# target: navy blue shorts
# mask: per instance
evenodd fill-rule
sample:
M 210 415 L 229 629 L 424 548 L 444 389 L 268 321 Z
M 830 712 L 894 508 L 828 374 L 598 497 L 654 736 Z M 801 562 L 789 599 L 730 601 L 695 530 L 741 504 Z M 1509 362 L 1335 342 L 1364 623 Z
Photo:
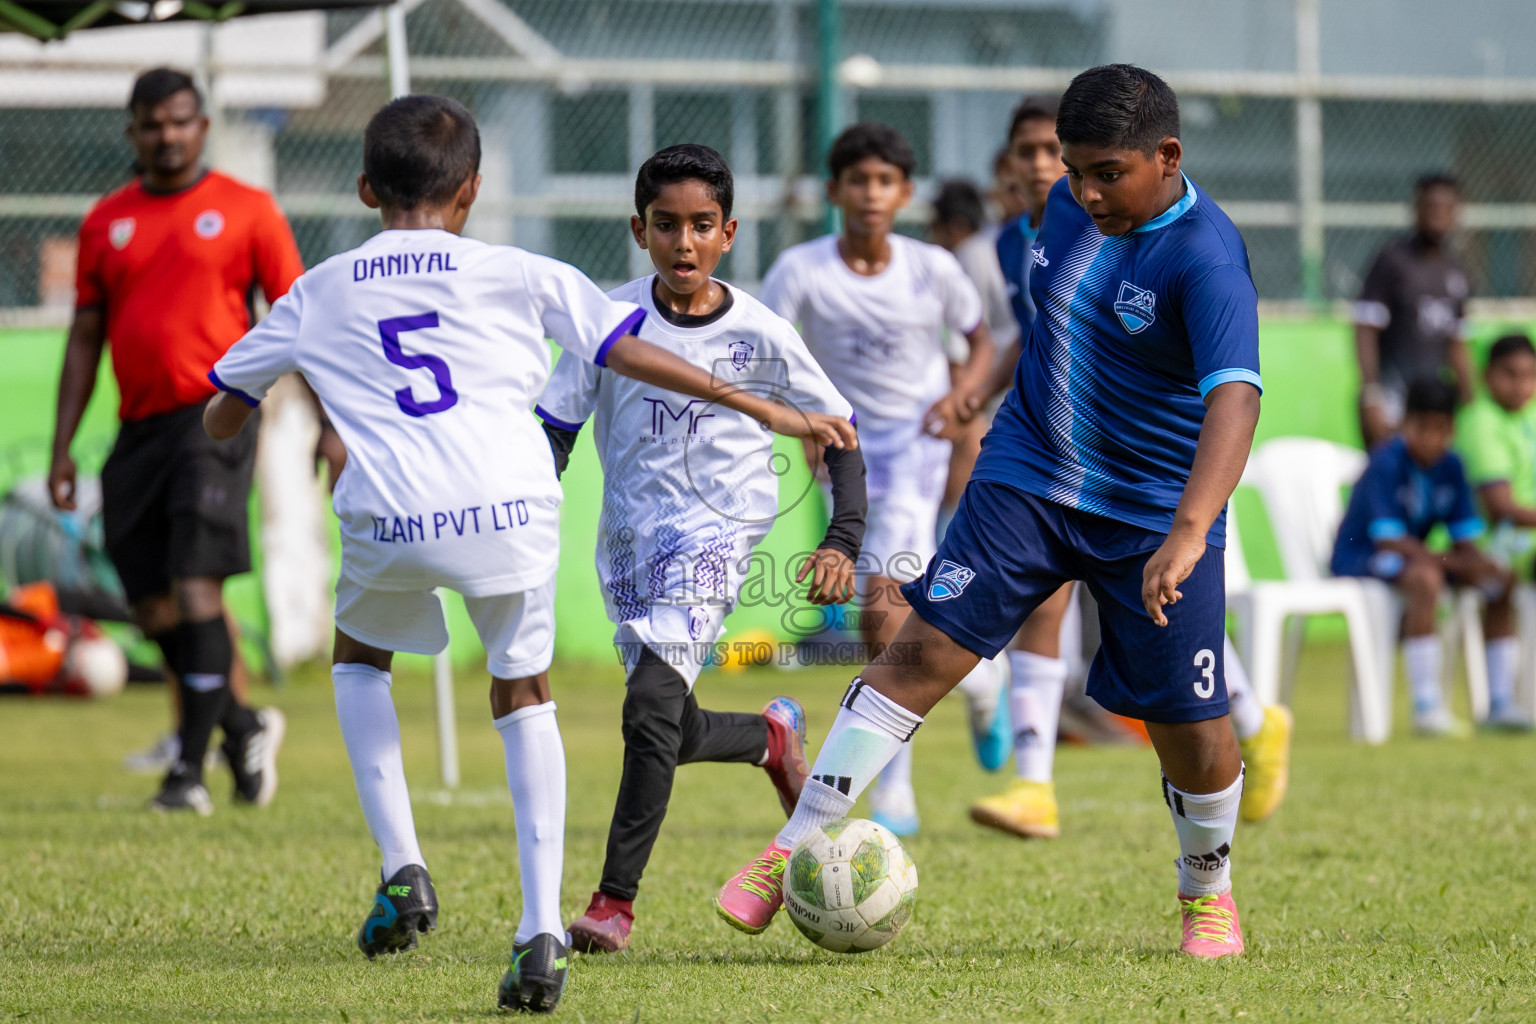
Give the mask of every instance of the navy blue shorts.
M 1088 673 L 1087 693 L 1110 712 L 1145 721 L 1171 723 L 1206 720 L 1229 713 L 1224 673 L 1225 590 L 1223 550 L 1210 546 L 1180 589 L 1184 597 L 1164 609 L 1169 625 L 1159 628 L 1147 615 L 1141 597 L 1144 565 L 1165 539 L 1163 534 L 1061 505 L 995 482 L 971 481 L 936 553 L 922 577 L 901 587 L 914 612 L 975 654 L 990 659 L 1006 647 L 1030 613 L 1067 581 L 1083 581 L 1098 603 L 1103 643 Z

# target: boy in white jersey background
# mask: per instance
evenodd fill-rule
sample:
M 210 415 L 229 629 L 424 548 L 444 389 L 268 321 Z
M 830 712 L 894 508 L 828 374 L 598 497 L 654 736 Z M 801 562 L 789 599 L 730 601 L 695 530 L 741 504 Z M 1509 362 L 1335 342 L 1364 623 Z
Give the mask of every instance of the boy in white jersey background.
M 583 952 L 615 952 L 627 948 L 638 887 L 667 810 L 675 771 L 680 764 L 711 762 L 752 764 L 765 768 L 788 814 L 809 774 L 803 751 L 804 717 L 798 702 L 778 696 L 757 715 L 700 709 L 692 688 L 735 602 L 752 553 L 777 517 L 779 475 L 773 464 L 772 438 L 747 416 L 679 394 L 613 375 L 569 352 L 561 357 L 537 407 L 562 471 L 581 424 L 595 414 L 595 439 L 605 481 L 596 563 L 627 675 L 623 710 L 624 766 L 607 843 L 602 879 L 585 913 L 570 925 L 573 947 Z M 852 410 L 812 359 L 792 326 L 749 295 L 711 277 L 735 235 L 732 173 L 719 153 L 705 146 L 686 144 L 663 149 L 646 161 L 637 174 L 632 232 L 657 271 L 609 293 L 616 300 L 638 304 L 648 314 L 640 335 L 726 382 L 745 385 L 808 411 L 850 419 Z M 833 482 L 833 512 L 825 538 L 797 572 L 817 605 L 848 600 L 864 526 L 864 469 L 859 450 L 829 447 L 823 459 Z
M 879 655 L 850 686 L 787 827 L 715 895 L 716 908 L 735 928 L 765 930 L 782 904 L 782 870 L 790 851 L 813 830 L 848 814 L 860 793 L 921 725 L 925 714 L 976 665 L 1009 644 L 1024 619 L 1068 580 L 1082 580 L 1097 600 L 1103 643 L 1089 673 L 1088 694 L 1110 711 L 1145 721 L 1162 769 L 1161 789 L 1176 833 L 1182 952 L 1202 959 L 1239 955 L 1245 947 L 1231 888 L 1231 853 L 1244 772 L 1223 686 L 1225 506 L 1244 469 L 1260 408 L 1257 301 L 1242 237 L 1216 203 L 1183 173 L 1177 98 L 1163 80 L 1144 69 L 1122 64 L 1092 68 L 1074 79 L 1061 100 L 1056 126 L 1068 177 L 1052 188 L 1035 245 L 1040 257 L 1029 284 L 1039 314 L 957 512 L 923 578 L 902 589 L 912 609 L 897 643 L 917 645 L 920 657 Z
M 548 446 L 530 409 L 550 373 L 546 336 L 597 364 L 749 413 L 782 432 L 854 441 L 845 421 L 787 409 L 712 382 L 709 375 L 632 335 L 646 315 L 636 305 L 612 301 L 576 269 L 552 259 L 459 237 L 481 181 L 479 132 L 469 113 L 453 99 L 411 95 L 382 107 L 366 128 L 359 198 L 380 211 L 385 230 L 353 251 L 335 256 L 306 273 L 260 324 L 232 347 L 208 375 L 221 392 L 206 407 L 205 428 L 217 440 L 234 435 L 277 377 L 303 371 L 347 447 L 348 461 L 333 495 L 342 535 L 333 678 L 338 716 L 364 815 L 383 856 L 382 882 L 357 941 L 366 956 L 409 949 L 436 924 L 438 902 L 416 837 L 390 689 L 392 651 L 435 654 L 448 642 L 436 586 L 460 592 L 487 651 L 492 719 L 502 738 L 516 824 L 524 909 L 497 1001 L 501 1007 L 551 1012 L 564 989 L 567 959 L 560 908 L 565 796 L 564 756 L 546 676 L 553 652 L 553 592 L 561 493 Z
M 895 217 L 911 201 L 916 160 L 910 145 L 894 128 L 863 122 L 847 129 L 833 142 L 828 155 L 827 200 L 842 212 L 842 231 L 786 249 L 764 277 L 763 303 L 797 326 L 812 354 L 857 413 L 870 507 L 858 577 L 861 632 L 872 654 L 891 643 L 909 611 L 899 586 L 918 575 L 935 548 L 938 513 L 950 460 L 951 444 L 980 407 L 995 350 L 985 323 L 981 297 L 954 256 L 944 249 L 894 233 Z M 989 661 L 963 687 L 971 702 L 973 736 L 982 760 L 995 770 L 1007 756 L 1007 719 L 998 715 L 1001 668 Z M 911 776 L 911 748 L 905 745 L 871 797 L 872 817 L 899 835 L 915 833 L 919 823 Z M 946 331 L 965 337 L 969 355 L 952 375 L 943 344 Z

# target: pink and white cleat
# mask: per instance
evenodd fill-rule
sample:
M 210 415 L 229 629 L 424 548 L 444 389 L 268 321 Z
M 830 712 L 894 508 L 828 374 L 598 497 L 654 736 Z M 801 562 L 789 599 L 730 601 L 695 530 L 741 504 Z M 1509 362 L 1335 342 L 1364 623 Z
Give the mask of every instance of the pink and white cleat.
M 768 756 L 763 766 L 776 789 L 786 816 L 792 815 L 810 771 L 804 748 L 805 734 L 805 717 L 801 704 L 786 696 L 778 696 L 765 705 L 761 713 L 768 723 Z
M 769 844 L 761 855 L 748 864 L 719 890 L 714 900 L 717 913 L 732 927 L 750 934 L 760 934 L 771 924 L 783 901 L 782 891 L 783 877 L 791 851 L 778 845 L 776 840 Z
M 1229 890 L 1224 894 L 1195 897 L 1178 896 L 1182 917 L 1182 933 L 1181 952 L 1195 957 L 1209 959 L 1242 955 L 1245 946 L 1236 906 Z

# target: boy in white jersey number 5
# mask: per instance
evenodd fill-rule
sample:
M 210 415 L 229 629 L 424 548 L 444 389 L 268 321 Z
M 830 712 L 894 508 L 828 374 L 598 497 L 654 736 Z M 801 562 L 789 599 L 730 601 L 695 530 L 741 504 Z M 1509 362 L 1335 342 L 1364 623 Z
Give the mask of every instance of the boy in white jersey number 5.
M 385 230 L 355 250 L 333 257 L 306 273 L 263 321 L 218 362 L 209 377 L 221 390 L 205 411 L 205 428 L 216 440 L 232 436 L 279 375 L 303 372 L 346 445 L 349 461 L 334 490 L 343 543 L 333 674 L 338 715 L 365 818 L 383 856 L 382 883 L 357 941 L 365 955 L 409 949 L 436 924 L 437 901 L 417 840 L 401 759 L 399 727 L 390 695 L 392 651 L 435 654 L 448 642 L 437 586 L 461 593 L 487 651 L 492 719 L 504 743 L 507 780 L 514 800 L 524 910 L 497 1002 L 507 1008 L 552 1011 L 563 989 L 567 960 L 559 905 L 565 806 L 564 757 L 546 676 L 553 652 L 553 592 L 561 493 L 549 448 L 530 409 L 550 373 L 547 337 L 594 364 L 741 411 L 783 433 L 855 444 L 845 419 L 788 409 L 710 379 L 709 374 L 634 336 L 646 314 L 637 305 L 611 300 L 579 271 L 555 260 L 459 236 L 479 187 L 480 135 L 469 113 L 453 99 L 414 95 L 394 101 L 375 114 L 366 131 L 359 197 L 381 213 Z
M 1261 405 L 1256 298 L 1242 237 L 1216 204 L 1183 174 L 1177 99 L 1160 77 L 1131 65 L 1107 65 L 1079 74 L 1060 101 L 1056 126 L 1068 175 L 1051 190 L 1036 243 L 1029 286 L 1039 313 L 953 521 L 924 576 L 902 589 L 912 608 L 897 642 L 919 646 L 919 658 L 876 658 L 849 689 L 790 822 L 772 844 L 718 893 L 717 908 L 738 929 L 761 931 L 780 903 L 783 859 L 810 830 L 847 814 L 862 789 L 907 742 L 931 707 L 973 667 L 1005 646 L 1027 616 L 1068 580 L 1082 580 L 1098 602 L 1103 643 L 1089 673 L 1088 694 L 1112 712 L 1144 720 L 1162 766 L 1161 788 L 1176 830 L 1183 952 L 1205 959 L 1240 954 L 1245 947 L 1231 890 L 1229 859 L 1242 789 L 1243 762 L 1230 724 L 1223 668 L 1225 507 L 1245 465 Z
M 699 709 L 692 688 L 736 600 L 753 551 L 778 515 L 779 476 L 770 436 L 749 418 L 714 404 L 613 375 L 568 352 L 562 356 L 538 406 L 561 470 L 581 425 L 592 415 L 605 485 L 596 563 L 627 675 L 623 712 L 624 768 L 607 844 L 602 880 L 586 912 L 569 926 L 574 947 L 584 952 L 626 949 L 634 920 L 633 901 L 666 812 L 676 767 L 688 763 L 732 761 L 765 768 L 787 813 L 793 809 L 809 770 L 803 754 L 804 716 L 798 702 L 778 696 L 757 715 Z M 790 324 L 750 296 L 710 276 L 735 237 L 732 175 L 721 155 L 704 145 L 678 145 L 654 154 L 637 173 L 632 231 L 657 271 L 610 292 L 611 298 L 639 304 L 648 314 L 640 335 L 726 382 L 780 397 L 797 408 L 850 419 L 853 408 L 835 390 Z M 847 601 L 864 528 L 864 468 L 859 450 L 828 447 L 823 458 L 833 482 L 833 514 L 824 540 L 797 569 L 815 604 Z

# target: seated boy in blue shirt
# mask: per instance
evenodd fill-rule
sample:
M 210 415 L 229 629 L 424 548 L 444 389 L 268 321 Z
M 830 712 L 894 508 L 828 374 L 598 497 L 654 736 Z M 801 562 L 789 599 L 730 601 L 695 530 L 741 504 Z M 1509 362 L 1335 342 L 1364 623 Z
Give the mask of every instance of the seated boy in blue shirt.
M 1454 431 L 1457 394 L 1453 386 L 1432 377 L 1414 382 L 1408 390 L 1405 417 L 1398 435 L 1372 453 L 1368 467 L 1354 489 L 1338 533 L 1331 566 L 1334 575 L 1380 578 L 1393 584 L 1405 603 L 1401 643 L 1413 702 L 1415 730 L 1427 735 L 1465 735 L 1469 728 L 1447 710 L 1441 688 L 1441 643 L 1434 627 L 1438 602 L 1447 585 L 1480 587 L 1488 598 L 1484 621 L 1490 656 L 1488 666 L 1490 689 L 1506 693 L 1512 685 L 1515 659 L 1503 655 L 1512 646 L 1492 641 L 1512 635 L 1512 574 L 1492 561 L 1475 544 L 1484 531 L 1460 458 L 1450 451 Z M 1424 541 L 1439 524 L 1445 524 L 1453 544 L 1447 552 L 1430 551 Z

